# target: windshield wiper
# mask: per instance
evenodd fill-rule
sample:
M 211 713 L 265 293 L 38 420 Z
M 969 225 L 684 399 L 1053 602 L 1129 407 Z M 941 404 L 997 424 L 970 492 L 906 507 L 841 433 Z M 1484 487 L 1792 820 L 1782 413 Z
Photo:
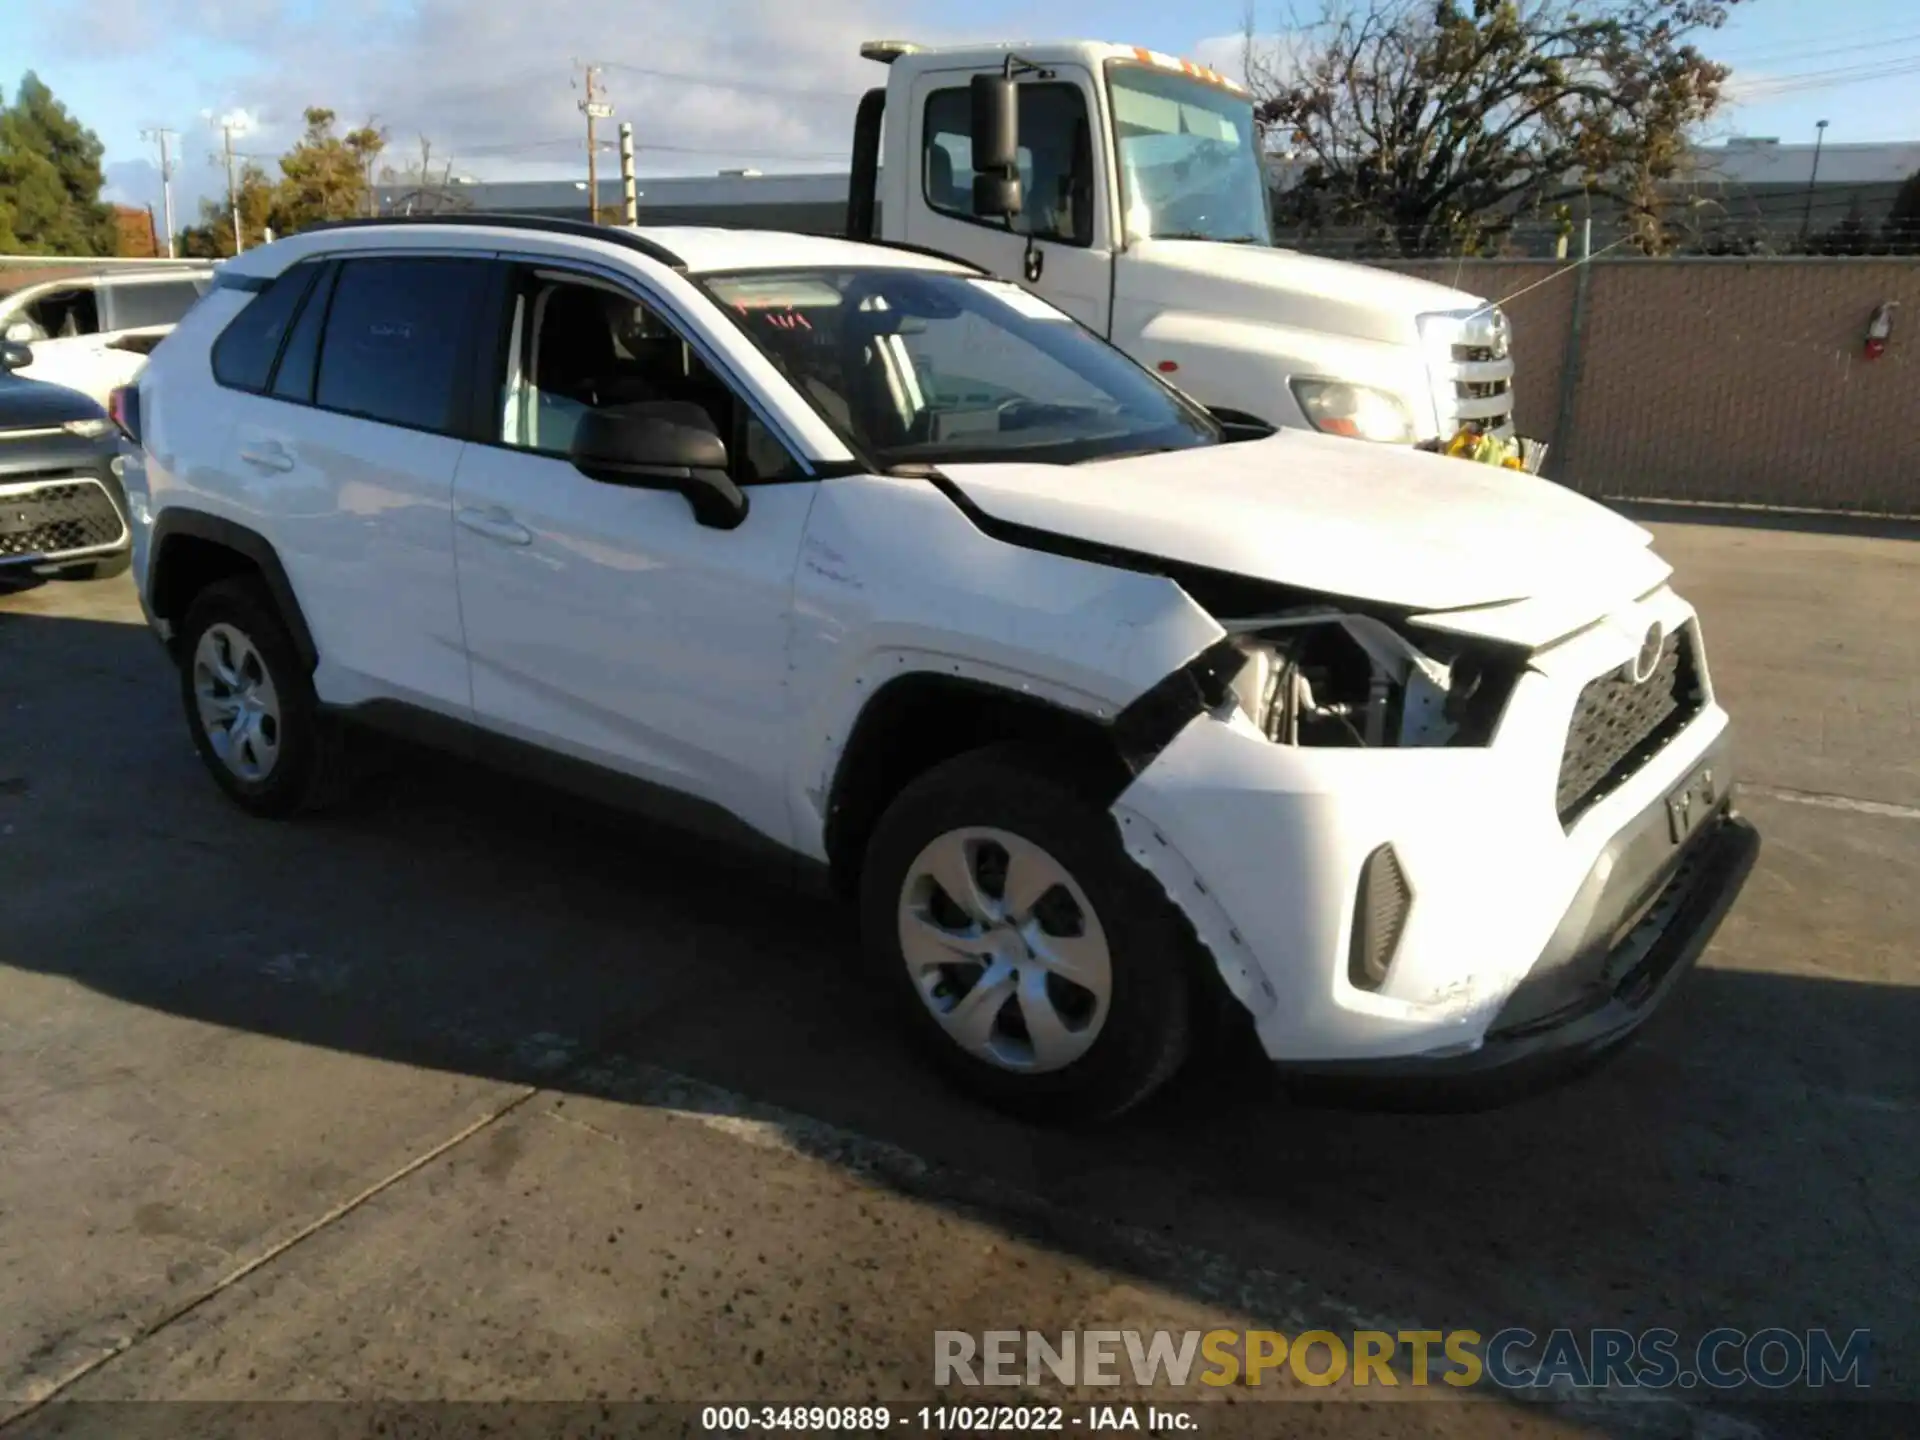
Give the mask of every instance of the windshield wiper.
M 1156 231 L 1148 238 L 1212 242 L 1227 244 L 1260 244 L 1265 243 L 1257 236 L 1251 235 L 1229 236 L 1220 236 L 1194 231 Z

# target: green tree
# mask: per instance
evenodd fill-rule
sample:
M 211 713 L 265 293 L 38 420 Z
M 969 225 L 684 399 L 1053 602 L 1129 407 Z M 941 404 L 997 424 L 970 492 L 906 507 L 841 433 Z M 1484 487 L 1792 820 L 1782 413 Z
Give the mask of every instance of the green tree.
M 385 133 L 365 125 L 342 136 L 335 134 L 336 113 L 325 108 L 309 107 L 304 113 L 307 129 L 300 140 L 280 158 L 283 177 L 279 184 L 275 209 L 276 228 L 288 233 L 322 221 L 346 218 L 366 213 L 372 165 L 385 145 Z
M 1299 182 L 1276 199 L 1276 217 L 1284 228 L 1351 226 L 1374 230 L 1402 253 L 1492 249 L 1520 216 L 1547 216 L 1555 204 L 1583 193 L 1615 200 L 1644 249 L 1664 248 L 1659 195 L 1680 170 L 1689 133 L 1718 107 L 1728 69 L 1705 58 L 1689 37 L 1723 25 L 1731 0 L 1332 0 L 1280 54 L 1262 46 L 1249 22 L 1245 45 L 1247 73 L 1272 136 L 1305 163 Z
M 247 249 L 265 243 L 268 227 L 278 228 L 277 209 L 280 197 L 277 188 L 260 165 L 247 161 L 236 178 L 234 198 L 239 208 L 242 239 Z M 178 249 L 191 258 L 226 258 L 235 254 L 232 212 L 226 193 L 201 200 L 199 223 L 181 232 Z
M 31 70 L 22 79 L 11 106 L 0 107 L 0 249 L 25 253 L 85 256 L 114 254 L 118 237 L 111 211 L 99 198 L 104 185 L 101 141 L 69 112 Z

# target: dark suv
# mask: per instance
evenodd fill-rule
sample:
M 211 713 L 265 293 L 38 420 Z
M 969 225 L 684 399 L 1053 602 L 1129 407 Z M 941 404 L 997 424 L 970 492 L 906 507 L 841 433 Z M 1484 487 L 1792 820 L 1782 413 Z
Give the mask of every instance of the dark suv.
M 125 494 L 118 471 L 120 430 L 95 401 L 76 390 L 23 378 L 14 373 L 32 362 L 31 348 L 16 342 L 0 342 L 0 579 L 25 574 L 66 578 L 105 578 L 123 573 L 130 564 L 130 535 Z

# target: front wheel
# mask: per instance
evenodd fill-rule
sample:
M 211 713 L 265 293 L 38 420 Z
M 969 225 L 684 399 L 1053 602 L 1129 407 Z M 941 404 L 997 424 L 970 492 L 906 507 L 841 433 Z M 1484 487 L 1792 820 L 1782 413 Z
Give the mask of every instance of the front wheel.
M 1057 778 L 1063 769 L 1037 754 L 1002 749 L 967 755 L 941 765 L 906 788 L 883 816 L 868 847 L 861 886 L 862 931 L 871 962 L 885 978 L 929 1058 L 950 1077 L 991 1104 L 1032 1118 L 1069 1121 L 1108 1118 L 1138 1104 L 1174 1074 L 1188 1051 L 1192 1010 L 1192 937 L 1156 882 L 1126 856 L 1110 815 Z

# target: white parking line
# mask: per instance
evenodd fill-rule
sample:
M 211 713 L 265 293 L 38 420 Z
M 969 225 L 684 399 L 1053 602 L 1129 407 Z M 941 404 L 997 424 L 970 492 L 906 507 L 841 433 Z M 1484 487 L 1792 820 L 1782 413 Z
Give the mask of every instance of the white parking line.
M 1741 791 L 1784 802 L 1897 819 L 1920 820 L 1920 808 L 1892 803 L 1859 799 L 1845 796 L 1742 782 Z

